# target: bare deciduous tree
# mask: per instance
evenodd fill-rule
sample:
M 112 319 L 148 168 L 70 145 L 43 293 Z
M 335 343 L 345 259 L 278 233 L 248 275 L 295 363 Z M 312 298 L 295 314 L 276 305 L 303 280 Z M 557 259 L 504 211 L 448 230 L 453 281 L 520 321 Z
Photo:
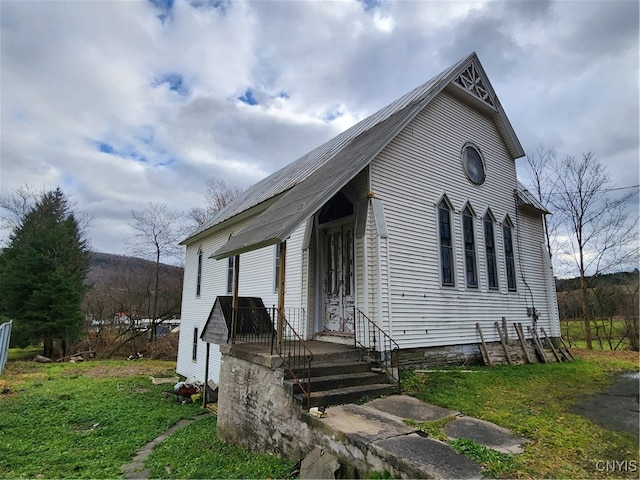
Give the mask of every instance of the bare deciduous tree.
M 19 187 L 10 195 L 0 197 L 0 226 L 3 228 L 14 229 L 19 226 L 22 220 L 35 204 L 39 196 L 30 185 L 26 184 Z
M 34 207 L 39 199 L 46 194 L 45 190 L 38 192 L 28 183 L 23 186 L 17 187 L 11 194 L 0 196 L 0 228 L 12 230 L 19 228 L 24 218 Z M 86 238 L 88 238 L 88 228 L 93 218 L 90 214 L 76 210 L 77 205 L 67 196 L 69 208 L 75 211 L 75 218 L 78 225 L 79 232 Z M 86 245 L 90 247 L 88 239 Z
M 207 190 L 205 196 L 205 206 L 198 206 L 191 209 L 188 214 L 189 219 L 193 220 L 197 227 L 202 225 L 215 214 L 221 210 L 243 192 L 242 188 L 228 186 L 223 180 L 217 180 L 210 178 L 207 182 Z
M 623 268 L 638 259 L 637 227 L 637 218 L 630 218 L 627 207 L 629 200 L 638 193 L 632 192 L 614 199 L 610 198 L 609 193 L 611 189 L 608 175 L 604 166 L 600 163 L 592 152 L 588 152 L 578 157 L 567 155 L 556 165 L 551 204 L 560 218 L 565 232 L 559 232 L 567 237 L 567 248 L 562 252 L 565 257 L 574 260 L 580 279 L 581 302 L 587 348 L 592 349 L 592 338 L 590 328 L 590 317 L 588 303 L 588 277 L 612 271 L 618 268 Z
M 163 259 L 169 259 L 180 254 L 183 250 L 178 244 L 184 234 L 184 229 L 181 223 L 181 215 L 168 209 L 167 205 L 161 202 L 150 202 L 143 212 L 132 212 L 132 226 L 135 233 L 126 240 L 127 247 L 134 255 L 153 260 L 155 264 L 153 285 L 150 285 L 151 301 L 149 312 L 151 323 L 151 337 L 155 339 L 156 325 L 158 321 L 158 308 L 160 285 L 160 264 Z
M 554 178 L 552 177 L 556 160 L 556 150 L 552 147 L 547 147 L 541 144 L 531 153 L 527 154 L 527 167 L 531 178 L 533 191 L 538 200 L 549 209 L 551 198 L 554 192 Z M 543 218 L 544 229 L 549 256 L 553 258 L 554 253 L 560 248 L 556 233 L 559 227 L 561 217 L 552 213 L 550 218 L 547 214 Z

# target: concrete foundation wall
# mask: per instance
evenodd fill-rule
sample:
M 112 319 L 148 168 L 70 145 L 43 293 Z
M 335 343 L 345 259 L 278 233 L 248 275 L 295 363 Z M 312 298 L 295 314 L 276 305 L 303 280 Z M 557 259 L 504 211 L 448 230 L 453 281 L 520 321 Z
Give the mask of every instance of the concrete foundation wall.
M 402 368 L 417 369 L 449 365 L 467 365 L 482 364 L 482 356 L 478 344 L 466 344 L 464 345 L 458 345 L 402 349 L 398 354 L 400 366 Z
M 336 456 L 341 465 L 338 475 L 342 478 L 367 478 L 372 471 L 382 472 L 386 470 L 396 478 L 407 478 L 406 474 L 396 468 L 394 464 L 380 457 L 365 443 L 352 441 L 323 430 L 320 422 L 314 422 L 283 388 L 283 371 L 278 369 L 280 362 L 277 356 L 253 355 L 238 351 L 227 345 L 221 345 L 222 363 L 220 375 L 217 421 L 217 435 L 220 440 L 239 445 L 252 451 L 274 454 L 295 462 L 303 458 L 316 447 L 320 447 Z
M 217 430 L 218 438 L 224 441 L 240 445 L 250 450 L 274 454 L 296 461 L 314 446 L 314 434 L 310 427 L 299 420 L 301 409 L 292 396 L 287 394 L 283 387 L 283 371 L 278 369 L 280 358 L 263 356 L 249 357 L 238 352 L 230 353 L 233 347 L 222 345 L 222 363 L 220 375 Z

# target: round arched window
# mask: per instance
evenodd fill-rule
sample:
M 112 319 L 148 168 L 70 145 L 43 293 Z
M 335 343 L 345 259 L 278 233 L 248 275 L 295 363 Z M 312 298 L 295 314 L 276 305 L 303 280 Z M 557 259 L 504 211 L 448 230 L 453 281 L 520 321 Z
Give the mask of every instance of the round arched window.
M 486 177 L 485 172 L 484 162 L 479 151 L 475 146 L 468 144 L 463 147 L 462 154 L 462 162 L 465 173 L 471 182 L 476 185 L 480 185 L 484 183 Z

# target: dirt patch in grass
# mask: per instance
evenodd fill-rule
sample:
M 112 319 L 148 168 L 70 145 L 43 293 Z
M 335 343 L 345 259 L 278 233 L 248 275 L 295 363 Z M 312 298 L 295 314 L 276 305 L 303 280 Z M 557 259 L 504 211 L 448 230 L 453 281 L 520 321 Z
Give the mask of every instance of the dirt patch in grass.
M 573 348 L 571 351 L 575 357 L 587 360 L 596 359 L 612 359 L 631 362 L 638 364 L 640 363 L 640 353 L 635 351 L 627 350 L 606 351 L 579 349 Z

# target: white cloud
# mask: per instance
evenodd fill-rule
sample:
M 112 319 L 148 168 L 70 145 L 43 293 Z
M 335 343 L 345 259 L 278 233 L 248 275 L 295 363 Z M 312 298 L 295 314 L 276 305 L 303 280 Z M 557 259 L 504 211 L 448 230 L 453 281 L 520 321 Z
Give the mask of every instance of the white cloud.
M 525 148 L 544 143 L 576 155 L 590 147 L 608 167 L 613 181 L 622 186 L 638 178 L 638 2 L 542 2 L 365 2 L 231 2 L 219 8 L 176 0 L 168 13 L 148 2 L 4 1 L 0 3 L 0 69 L 2 76 L 0 193 L 4 195 L 27 182 L 38 189 L 60 186 L 95 219 L 89 232 L 94 249 L 122 254 L 131 210 L 142 210 L 150 200 L 160 200 L 177 210 L 187 210 L 203 200 L 208 177 L 243 187 L 278 169 L 428 79 L 472 51 L 476 50 Z M 238 100 L 249 91 L 255 99 L 255 106 Z M 0 243 L 8 238 L 3 230 Z

